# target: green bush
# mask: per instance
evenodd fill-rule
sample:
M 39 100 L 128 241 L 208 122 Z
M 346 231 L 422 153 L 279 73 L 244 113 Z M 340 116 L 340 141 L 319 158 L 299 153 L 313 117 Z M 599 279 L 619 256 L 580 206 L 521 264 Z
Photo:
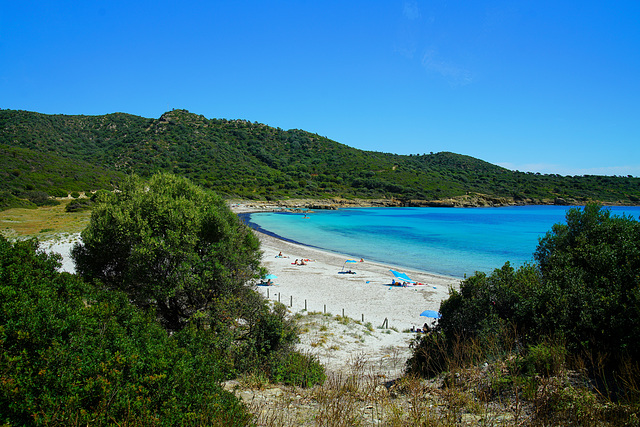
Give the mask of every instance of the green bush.
M 46 192 L 38 191 L 29 191 L 26 195 L 29 201 L 38 206 L 52 206 L 59 205 L 60 202 L 50 197 Z
M 72 191 L 70 194 L 71 197 L 75 199 L 78 199 L 80 196 L 79 192 L 76 191 Z
M 96 425 L 245 425 L 251 417 L 238 400 L 220 387 L 219 381 L 229 376 L 229 367 L 211 342 L 216 338 L 190 327 L 171 337 L 153 320 L 129 304 L 127 297 L 119 292 L 97 292 L 75 276 L 57 272 L 60 257 L 38 251 L 38 243 L 34 240 L 12 244 L 0 235 L 0 377 L 0 423 L 7 425 Z
M 216 299 L 243 293 L 246 282 L 261 275 L 259 244 L 257 237 L 241 222 L 220 197 L 195 185 L 185 178 L 167 174 L 156 174 L 148 182 L 133 176 L 125 181 L 119 191 L 97 196 L 98 202 L 92 212 L 90 223 L 82 233 L 82 242 L 75 245 L 71 252 L 79 274 L 90 280 L 98 279 L 109 289 L 117 289 L 126 292 L 135 305 L 153 310 L 166 328 L 175 331 L 185 327 L 192 315 L 211 311 Z
M 25 208 L 34 209 L 38 207 L 28 200 L 19 198 L 7 191 L 0 191 L 0 210 L 6 210 L 16 208 Z
M 274 381 L 283 383 L 289 385 L 301 387 L 311 387 L 317 384 L 322 384 L 326 378 L 324 368 L 319 362 L 316 356 L 293 351 L 286 354 L 281 360 L 277 358 L 272 369 L 273 374 L 272 376 Z
M 106 190 L 99 190 L 92 194 L 90 198 L 92 202 L 97 202 L 101 201 L 106 200 L 111 192 L 110 192 Z
M 91 208 L 93 204 L 90 199 L 84 199 L 74 200 L 70 202 L 66 205 L 65 210 L 67 212 L 79 212 L 85 210 L 91 209 Z
M 156 174 L 148 182 L 131 176 L 117 193 L 99 192 L 91 198 L 96 200 L 89 225 L 82 233 L 82 242 L 71 250 L 79 273 L 88 280 L 97 279 L 106 290 L 120 290 L 126 293 L 132 303 L 155 316 L 168 331 L 177 332 L 189 326 L 208 331 L 216 336 L 215 348 L 222 349 L 236 372 L 250 372 L 260 365 L 269 374 L 270 362 L 281 355 L 286 356 L 297 339 L 295 324 L 287 318 L 287 308 L 281 304 L 272 305 L 247 283 L 264 273 L 260 261 L 259 241 L 253 232 L 231 211 L 220 197 L 195 185 L 186 179 L 168 174 Z
M 407 361 L 407 370 L 412 374 L 428 378 L 435 376 L 450 369 L 450 363 L 452 359 L 450 342 L 445 337 L 443 331 L 435 331 L 429 334 L 421 334 L 412 340 L 410 346 L 412 350 L 412 355 Z
M 452 290 L 449 298 L 442 302 L 440 309 L 442 316 L 433 337 L 423 338 L 415 344 L 413 356 L 408 366 L 411 371 L 431 376 L 438 369 L 450 369 L 451 360 L 460 359 L 460 343 L 472 339 L 483 351 L 485 357 L 514 350 L 522 353 L 524 371 L 546 376 L 555 375 L 566 360 L 583 360 L 592 376 L 598 376 L 609 392 L 620 394 L 624 390 L 638 390 L 638 386 L 630 386 L 620 373 L 623 365 L 640 357 L 640 226 L 639 222 L 626 216 L 618 217 L 596 205 L 588 205 L 583 209 L 570 209 L 566 216 L 567 224 L 557 224 L 541 239 L 534 255 L 537 263 L 514 269 L 507 263 L 489 275 L 478 273 L 462 282 L 459 290 Z M 473 363 L 478 360 L 468 351 L 465 359 Z M 559 336 L 563 344 L 554 344 Z
M 610 211 L 595 205 L 588 205 L 583 209 L 570 209 L 566 216 L 566 224 L 557 224 L 542 238 L 534 255 L 541 272 L 540 286 L 536 300 L 536 327 L 533 332 L 540 335 L 555 334 L 563 336 L 570 351 L 575 354 L 585 352 L 593 354 L 600 352 L 609 353 L 614 364 L 627 357 L 638 360 L 640 356 L 640 241 L 640 222 L 626 216 L 612 216 Z
M 565 365 L 567 353 L 566 347 L 562 344 L 552 344 L 545 342 L 540 343 L 540 344 L 529 346 L 525 356 L 521 359 L 520 366 L 523 373 L 527 375 L 538 375 L 550 377 L 558 374 Z
M 61 197 L 59 198 L 65 197 L 68 195 L 67 191 L 57 188 L 53 188 L 49 190 L 49 194 L 53 197 Z

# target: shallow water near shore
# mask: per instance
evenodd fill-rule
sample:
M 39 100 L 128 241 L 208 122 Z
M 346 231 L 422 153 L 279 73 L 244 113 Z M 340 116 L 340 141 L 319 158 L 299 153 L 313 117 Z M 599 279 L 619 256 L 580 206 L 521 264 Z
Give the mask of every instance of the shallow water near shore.
M 244 220 L 256 229 L 287 240 L 339 253 L 348 254 L 354 258 L 394 264 L 417 270 L 461 278 L 479 271 L 488 273 L 508 261 L 515 267 L 533 261 L 533 254 L 540 238 L 556 223 L 565 222 L 565 213 L 571 207 L 557 206 L 518 206 L 497 208 L 358 208 L 310 212 L 309 214 L 280 212 L 243 214 Z M 613 215 L 626 214 L 637 220 L 640 213 L 640 207 L 609 207 Z

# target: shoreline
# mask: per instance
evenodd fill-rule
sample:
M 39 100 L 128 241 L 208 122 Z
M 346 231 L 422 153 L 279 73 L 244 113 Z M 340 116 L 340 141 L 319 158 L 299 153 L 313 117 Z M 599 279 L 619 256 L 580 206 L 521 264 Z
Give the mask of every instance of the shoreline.
M 286 306 L 291 316 L 297 317 L 301 327 L 300 342 L 297 346 L 299 351 L 312 354 L 330 371 L 345 371 L 356 359 L 364 361 L 370 366 L 390 377 L 401 376 L 405 362 L 411 355 L 410 342 L 417 334 L 408 331 L 412 328 L 422 328 L 425 322 L 433 326 L 434 319 L 419 316 L 425 310 L 439 311 L 441 301 L 448 298 L 450 288 L 458 288 L 461 279 L 408 269 L 399 269 L 423 285 L 391 286 L 394 275 L 388 270 L 400 268 L 393 265 L 369 261 L 346 263 L 348 256 L 284 240 L 252 229 L 261 242 L 262 264 L 275 277 L 271 286 L 255 286 L 256 290 L 271 301 L 278 301 Z M 293 265 L 296 259 L 309 259 L 306 265 Z M 355 274 L 347 274 L 344 270 L 353 270 Z

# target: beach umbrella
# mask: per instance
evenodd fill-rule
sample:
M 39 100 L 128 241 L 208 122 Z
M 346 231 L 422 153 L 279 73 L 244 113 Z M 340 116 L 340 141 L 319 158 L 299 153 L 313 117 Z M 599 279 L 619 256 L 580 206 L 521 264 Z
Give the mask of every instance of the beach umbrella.
M 277 279 L 277 276 L 273 274 L 268 274 L 263 277 L 264 280 L 268 280 Z
M 391 269 L 392 270 L 390 270 L 395 277 L 396 278 L 405 282 L 409 282 L 414 283 L 415 281 L 409 278 L 407 274 L 396 271 Z
M 345 261 L 343 265 L 342 270 L 344 271 L 345 266 L 348 264 L 353 264 L 357 263 L 357 261 L 348 259 L 348 260 Z
M 432 310 L 425 310 L 419 315 L 422 316 L 431 318 L 435 318 L 437 319 L 441 318 L 441 314 L 439 312 Z

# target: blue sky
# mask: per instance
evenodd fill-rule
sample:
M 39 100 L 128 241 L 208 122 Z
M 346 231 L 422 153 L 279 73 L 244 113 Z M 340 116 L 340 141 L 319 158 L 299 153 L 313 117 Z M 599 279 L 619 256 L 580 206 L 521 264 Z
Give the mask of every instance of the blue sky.
M 183 108 L 210 118 L 247 119 L 286 129 L 304 129 L 359 149 L 407 154 L 449 151 L 472 156 L 516 170 L 569 175 L 594 174 L 640 176 L 640 1 L 408 1 L 148 1 L 16 1 L 0 0 L 0 108 L 26 110 L 52 114 L 78 114 L 93 115 L 121 112 L 154 118 L 173 108 Z

